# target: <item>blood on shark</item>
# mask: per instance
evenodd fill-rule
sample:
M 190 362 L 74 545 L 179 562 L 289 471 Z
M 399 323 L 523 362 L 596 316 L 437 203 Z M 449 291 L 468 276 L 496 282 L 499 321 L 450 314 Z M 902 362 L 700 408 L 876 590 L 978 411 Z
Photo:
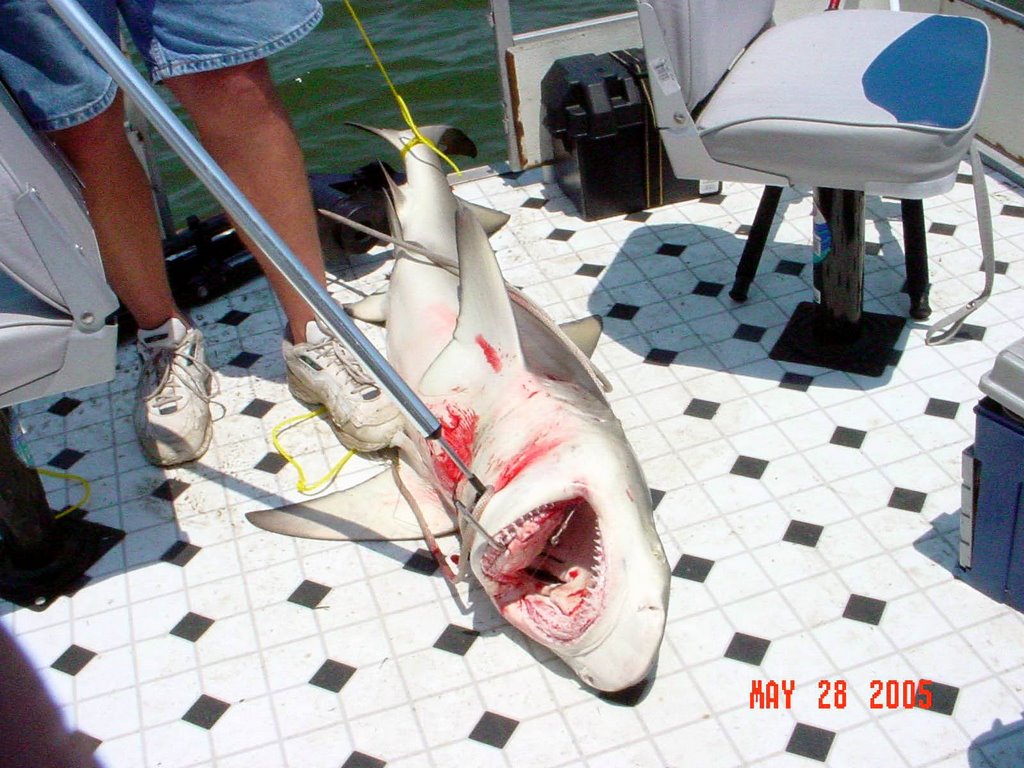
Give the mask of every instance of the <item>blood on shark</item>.
M 526 636 L 552 650 L 587 684 L 602 691 L 619 691 L 642 681 L 655 665 L 666 621 L 669 569 L 654 523 L 649 489 L 637 460 L 603 393 L 608 384 L 581 351 L 532 301 L 505 283 L 480 218 L 495 218 L 460 201 L 452 192 L 438 156 L 407 132 L 370 129 L 403 151 L 407 183 L 391 187 L 392 233 L 402 241 L 416 244 L 418 253 L 397 245 L 388 292 L 351 308 L 356 318 L 387 322 L 387 359 L 438 417 L 443 434 L 472 472 L 489 487 L 481 499 L 445 453 L 410 427 L 394 438 L 398 454 L 394 469 L 353 488 L 312 501 L 248 515 L 255 525 L 292 535 L 338 539 L 415 539 L 421 525 L 431 537 L 455 532 L 461 538 L 461 568 L 470 570 L 503 617 Z M 468 153 L 473 144 L 457 129 L 441 126 L 420 131 L 447 152 Z M 470 526 L 458 511 L 468 507 L 476 521 Z

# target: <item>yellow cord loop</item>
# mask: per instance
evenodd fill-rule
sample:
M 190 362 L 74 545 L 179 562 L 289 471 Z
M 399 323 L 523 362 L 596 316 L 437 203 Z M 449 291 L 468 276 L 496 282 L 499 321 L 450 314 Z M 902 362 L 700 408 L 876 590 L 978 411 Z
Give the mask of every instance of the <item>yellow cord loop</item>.
M 299 423 L 316 417 L 326 412 L 326 408 L 322 407 L 316 410 L 288 418 L 281 422 L 273 428 L 271 436 L 274 447 L 283 458 L 296 469 L 299 477 L 295 487 L 302 493 L 312 493 L 329 483 L 341 470 L 349 460 L 357 451 L 349 450 L 345 456 L 321 478 L 313 483 L 309 483 L 306 479 L 304 471 L 297 461 L 288 453 L 279 440 L 279 435 L 287 429 Z
M 59 479 L 63 479 L 76 482 L 82 486 L 83 492 L 82 498 L 76 503 L 62 510 L 55 515 L 55 519 L 60 519 L 83 507 L 88 501 L 91 495 L 91 487 L 89 482 L 84 477 L 70 473 L 60 472 L 39 467 L 35 468 L 38 474 Z
M 345 0 L 345 4 L 351 15 L 363 40 L 397 103 L 401 114 L 408 127 L 412 130 L 415 140 L 404 146 L 401 152 L 402 157 L 418 143 L 423 143 L 453 168 L 456 173 L 462 174 L 460 168 L 433 142 L 422 134 L 413 119 L 409 109 L 390 78 L 382 61 L 378 55 L 373 44 L 360 21 L 350 0 Z

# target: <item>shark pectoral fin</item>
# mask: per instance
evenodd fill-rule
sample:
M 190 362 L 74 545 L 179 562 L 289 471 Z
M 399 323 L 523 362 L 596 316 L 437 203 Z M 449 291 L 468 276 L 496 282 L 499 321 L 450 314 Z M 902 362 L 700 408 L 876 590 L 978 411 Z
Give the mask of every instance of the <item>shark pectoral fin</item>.
M 387 470 L 356 486 L 315 499 L 288 505 L 277 509 L 256 511 L 245 515 L 251 523 L 265 530 L 290 536 L 323 540 L 354 541 L 415 540 L 423 538 L 420 525 L 406 498 L 395 484 L 392 471 Z M 413 498 L 434 536 L 443 536 L 453 533 L 456 529 L 435 493 L 424 485 L 411 485 Z
M 595 315 L 560 324 L 559 327 L 566 336 L 588 358 L 592 357 L 600 338 L 603 328 L 603 322 L 599 316 Z
M 352 318 L 379 325 L 385 325 L 387 317 L 387 302 L 388 294 L 384 292 L 370 295 L 358 301 L 344 305 L 345 310 Z
M 484 230 L 489 237 L 501 229 L 510 219 L 510 214 L 491 208 L 463 200 L 459 198 L 459 206 L 465 206 L 481 224 Z

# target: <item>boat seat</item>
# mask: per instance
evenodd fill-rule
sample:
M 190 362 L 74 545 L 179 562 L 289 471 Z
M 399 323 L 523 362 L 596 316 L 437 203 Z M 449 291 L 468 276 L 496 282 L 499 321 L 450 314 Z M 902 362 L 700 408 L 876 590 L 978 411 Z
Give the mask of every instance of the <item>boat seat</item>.
M 985 24 L 972 18 L 876 10 L 841 10 L 809 15 L 775 26 L 772 21 L 775 0 L 638 0 L 638 10 L 657 124 L 676 177 L 759 183 L 774 186 L 805 185 L 815 188 L 815 280 L 818 291 L 813 331 L 803 328 L 785 343 L 838 344 L 852 344 L 862 337 L 864 194 L 873 194 L 915 200 L 950 191 L 960 163 L 972 146 L 988 74 L 989 34 Z M 774 357 L 875 375 L 859 365 L 863 357 L 886 358 L 884 350 L 866 347 L 823 356 Z M 890 350 L 904 326 L 894 320 L 881 325 Z
M 29 127 L 11 96 L 0 86 L 0 408 L 112 379 L 116 361 L 117 329 L 113 319 L 119 303 L 105 281 L 97 245 L 75 178 L 52 147 Z

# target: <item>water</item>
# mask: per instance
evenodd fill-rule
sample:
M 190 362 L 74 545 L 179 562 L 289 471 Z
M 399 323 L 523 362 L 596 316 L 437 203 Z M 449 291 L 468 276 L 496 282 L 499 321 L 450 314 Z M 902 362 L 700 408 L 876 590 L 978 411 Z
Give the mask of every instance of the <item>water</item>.
M 356 0 L 352 2 L 390 75 L 418 124 L 448 123 L 464 129 L 478 146 L 479 154 L 470 166 L 506 160 L 506 154 L 493 37 L 486 0 L 407 0 L 381 3 Z M 345 125 L 346 120 L 387 127 L 400 127 L 403 123 L 394 101 L 361 38 L 342 0 L 324 0 L 325 18 L 308 37 L 270 59 L 273 76 L 294 123 L 310 172 L 348 172 L 379 157 L 397 165 L 397 155 L 381 140 Z M 568 4 L 524 0 L 512 3 L 517 32 L 635 9 L 634 0 L 581 0 Z M 189 214 L 205 215 L 218 209 L 215 203 L 171 152 L 158 144 L 158 152 L 174 215 L 179 227 Z

